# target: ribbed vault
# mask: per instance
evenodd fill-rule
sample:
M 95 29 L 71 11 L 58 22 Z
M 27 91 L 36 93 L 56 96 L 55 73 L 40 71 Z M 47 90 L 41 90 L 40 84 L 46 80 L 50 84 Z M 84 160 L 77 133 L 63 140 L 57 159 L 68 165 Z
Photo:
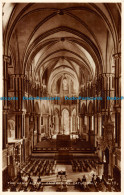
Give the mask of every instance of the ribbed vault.
M 75 75 L 78 80 L 79 84 L 85 84 L 88 82 L 94 82 L 98 75 L 105 72 L 111 72 L 111 56 L 119 50 L 119 43 L 121 35 L 121 31 L 118 27 L 120 19 L 120 4 L 95 3 L 97 4 L 89 3 L 54 3 L 50 4 L 40 3 L 32 3 L 28 4 L 26 3 L 18 4 L 14 3 L 9 5 L 9 10 L 5 21 L 4 16 L 4 11 L 8 10 L 8 4 L 3 5 L 4 51 L 5 55 L 11 55 L 14 66 L 14 73 L 21 73 L 28 76 L 33 82 L 37 81 L 42 85 L 44 75 L 47 73 L 48 78 L 45 82 L 46 86 L 50 82 L 49 78 L 53 78 L 59 70 L 62 75 L 63 69 L 68 75 L 71 71 L 73 76 Z

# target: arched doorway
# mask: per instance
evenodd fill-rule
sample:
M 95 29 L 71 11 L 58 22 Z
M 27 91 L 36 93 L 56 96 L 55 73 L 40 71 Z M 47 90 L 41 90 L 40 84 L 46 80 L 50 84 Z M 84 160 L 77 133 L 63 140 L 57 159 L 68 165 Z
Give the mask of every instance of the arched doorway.
M 62 112 L 62 128 L 63 134 L 68 135 L 69 133 L 69 111 L 66 109 L 65 108 Z

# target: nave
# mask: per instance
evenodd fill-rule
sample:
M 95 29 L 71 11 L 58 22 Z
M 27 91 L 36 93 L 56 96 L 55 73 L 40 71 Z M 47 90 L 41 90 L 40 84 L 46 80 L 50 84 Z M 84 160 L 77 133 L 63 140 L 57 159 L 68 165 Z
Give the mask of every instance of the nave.
M 34 3 L 25 2 L 21 3 L 2 3 L 3 61 L 3 83 L 2 118 L 2 184 L 3 191 L 88 191 L 94 192 L 99 191 L 121 191 L 121 84 L 121 3 L 63 3 Z M 56 184 L 58 178 L 60 183 Z

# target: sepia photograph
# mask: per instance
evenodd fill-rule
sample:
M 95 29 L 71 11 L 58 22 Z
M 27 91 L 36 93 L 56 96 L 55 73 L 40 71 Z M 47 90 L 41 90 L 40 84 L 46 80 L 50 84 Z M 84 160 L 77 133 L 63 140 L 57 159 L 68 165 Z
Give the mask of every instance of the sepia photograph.
M 116 2 L 61 2 L 9 2 L 2 2 L 2 53 L 1 51 L 2 65 L 2 95 L 0 99 L 2 103 L 2 120 L 1 124 L 2 132 L 1 140 L 2 144 L 2 192 L 121 192 L 121 106 L 121 102 L 124 101 L 124 97 L 121 91 L 121 59 L 122 3 Z

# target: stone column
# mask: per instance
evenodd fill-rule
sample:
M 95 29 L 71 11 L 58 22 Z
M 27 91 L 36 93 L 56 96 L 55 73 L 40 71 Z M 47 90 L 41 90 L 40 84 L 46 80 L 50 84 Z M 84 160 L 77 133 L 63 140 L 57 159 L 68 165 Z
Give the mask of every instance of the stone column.
M 14 80 L 14 94 L 16 98 L 17 96 L 18 100 L 19 101 L 15 100 L 15 110 L 17 111 L 21 111 L 23 108 L 23 103 L 24 99 L 23 101 L 24 89 L 24 78 L 25 80 L 24 75 L 18 75 L 16 74 L 13 76 Z
M 32 150 L 34 146 L 34 133 L 35 123 L 33 114 L 31 114 L 29 120 L 29 128 L 30 132 L 29 137 L 29 155 L 31 155 Z
M 99 113 L 98 118 L 98 137 L 101 137 L 101 124 L 102 126 L 101 121 L 101 115 Z
M 91 117 L 92 123 L 91 121 L 92 127 L 92 129 L 90 130 L 94 131 L 94 124 L 95 120 L 94 122 L 94 116 Z
M 51 127 L 52 129 L 51 124 L 51 115 L 49 115 L 49 130 L 50 138 L 52 138 L 52 130 Z
M 45 120 L 45 131 L 46 135 L 50 136 L 49 135 L 49 115 L 48 114 L 44 114 L 43 116 Z
M 88 141 L 90 141 L 90 117 L 91 116 L 87 115 L 87 133 Z
M 24 127 L 24 119 L 23 121 L 24 115 L 20 112 L 15 112 L 15 138 L 17 139 L 21 139 L 25 136 Z
M 85 126 L 86 122 L 86 116 L 82 115 L 82 123 L 81 121 L 82 126 L 81 128 L 82 130 L 82 131 L 81 135 L 82 133 L 82 138 L 86 140 L 88 140 L 88 136 L 86 132 L 86 124 Z
M 84 122 L 86 126 L 86 141 L 88 141 L 89 136 L 88 135 L 89 129 L 88 116 L 87 114 L 85 117 L 85 121 Z
M 115 96 L 117 97 L 121 97 L 121 53 L 117 53 L 113 55 L 114 60 L 115 64 Z M 115 131 L 116 143 L 120 149 L 121 145 L 121 100 L 116 100 L 114 101 L 115 105 Z
M 7 110 L 3 110 L 3 142 L 2 140 L 3 145 L 3 149 L 5 149 L 8 143 L 8 137 L 7 126 L 8 116 L 7 118 L 8 114 L 8 110 L 6 109 Z
M 24 75 L 16 74 L 13 76 L 14 82 L 14 96 L 18 98 L 18 100 L 15 100 L 15 138 L 18 139 L 23 139 L 22 143 L 23 161 L 25 161 L 26 153 L 26 141 L 27 141 L 25 137 L 25 112 L 23 110 L 23 103 L 24 87 Z
M 76 124 L 75 125 L 75 129 L 77 133 L 78 129 L 78 117 L 76 115 L 75 119 L 76 118 L 75 122 Z
M 49 114 L 47 114 L 47 124 L 46 128 L 47 126 L 48 136 L 50 136 L 49 123 Z
M 38 118 L 38 142 L 42 141 L 41 140 L 41 115 L 39 113 Z
M 37 143 L 37 115 L 34 114 L 34 129 L 33 138 L 34 142 L 33 140 L 33 145 L 34 147 Z
M 15 111 L 14 115 L 15 113 L 15 138 L 18 139 L 22 139 L 22 161 L 26 162 L 25 161 L 26 153 L 26 147 L 25 142 L 26 144 L 25 138 L 26 140 L 25 135 L 25 113 L 22 111 Z
M 59 134 L 61 134 L 61 129 L 62 131 L 61 124 L 61 114 L 59 117 Z
M 113 176 L 113 150 L 114 144 L 113 146 L 114 140 L 114 124 L 111 119 L 111 117 L 109 114 L 108 117 L 104 124 L 104 135 L 103 133 L 104 144 L 106 148 L 109 148 L 109 160 L 108 164 L 109 162 L 108 167 L 108 175 Z
M 9 56 L 5 56 L 4 54 L 3 59 L 3 95 L 4 97 L 8 97 L 8 66 L 11 62 L 11 58 Z M 8 101 L 4 100 L 3 102 L 3 106 L 5 110 L 6 109 L 8 105 Z
M 72 131 L 72 117 L 73 116 L 69 115 L 69 131 L 70 135 Z
M 3 59 L 3 95 L 4 97 L 8 97 L 8 64 L 12 63 L 11 62 L 11 60 L 9 56 L 5 56 L 4 54 Z M 7 125 L 8 121 L 7 114 L 8 116 L 8 102 L 7 100 L 3 100 L 3 149 L 5 149 L 7 145 L 8 141 Z
M 109 174 L 112 178 L 113 176 L 113 153 L 111 149 L 109 151 L 109 161 L 108 172 L 108 176 Z
M 97 126 L 98 124 L 98 135 L 97 133 L 98 139 L 101 138 L 101 115 L 99 114 L 97 115 L 98 119 L 97 117 L 98 122 Z M 102 149 L 99 149 L 98 152 L 98 156 L 100 159 L 101 162 L 102 160 Z
M 29 134 L 29 114 L 26 114 L 25 117 L 25 137 L 27 138 Z
M 82 132 L 83 122 L 82 115 L 80 113 L 79 118 L 79 132 L 81 136 L 83 132 L 83 130 Z
M 120 97 L 121 95 L 121 88 L 120 83 L 121 85 L 120 79 L 121 81 L 121 53 L 117 53 L 113 55 L 113 57 L 115 61 L 115 95 L 116 97 Z M 115 104 L 119 105 L 117 104 L 121 102 L 117 100 L 116 101 L 115 99 Z
M 94 119 L 95 117 L 95 124 L 94 122 L 95 126 L 94 128 L 95 140 L 95 148 L 97 145 L 97 138 L 96 140 L 97 136 L 97 115 L 95 115 Z
M 89 141 L 92 147 L 93 146 L 95 145 L 95 140 L 94 127 L 94 116 L 90 115 L 89 118 Z

